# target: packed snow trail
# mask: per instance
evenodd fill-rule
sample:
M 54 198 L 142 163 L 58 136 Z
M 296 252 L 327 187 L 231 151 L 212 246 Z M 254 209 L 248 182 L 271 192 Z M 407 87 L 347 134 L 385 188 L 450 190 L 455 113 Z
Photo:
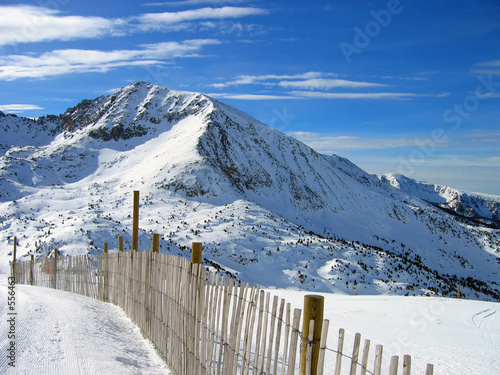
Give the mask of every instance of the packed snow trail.
M 5 332 L 10 332 L 8 320 L 13 315 L 8 315 L 7 290 L 7 281 L 4 274 L 0 278 L 1 311 L 0 374 L 74 375 L 79 374 L 170 374 L 168 368 L 155 351 L 151 342 L 143 338 L 138 327 L 131 321 L 119 307 L 76 294 L 47 288 L 19 285 L 15 285 L 15 297 L 16 305 L 15 326 L 16 345 L 15 367 L 10 367 L 8 357 L 9 341 Z

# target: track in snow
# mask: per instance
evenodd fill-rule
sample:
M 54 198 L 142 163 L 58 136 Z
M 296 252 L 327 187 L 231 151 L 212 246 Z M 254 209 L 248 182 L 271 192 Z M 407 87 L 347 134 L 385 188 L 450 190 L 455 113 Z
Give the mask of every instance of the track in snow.
M 168 368 L 155 351 L 152 344 L 142 336 L 138 327 L 134 325 L 119 307 L 75 294 L 46 288 L 16 285 L 16 355 L 15 368 L 8 366 L 7 355 L 9 345 L 6 334 L 1 334 L 0 349 L 0 374 L 11 374 L 64 375 L 71 374 L 170 374 Z M 0 294 L 1 298 L 0 313 L 1 317 L 0 328 L 1 332 L 7 332 L 7 284 L 4 276 L 0 282 Z

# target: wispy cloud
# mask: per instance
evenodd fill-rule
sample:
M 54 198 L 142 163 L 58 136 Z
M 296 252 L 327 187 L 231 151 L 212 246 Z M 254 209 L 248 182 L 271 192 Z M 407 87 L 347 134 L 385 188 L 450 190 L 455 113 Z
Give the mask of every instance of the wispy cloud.
M 298 99 L 302 99 L 300 98 L 291 96 L 281 95 L 257 94 L 246 94 L 224 93 L 210 93 L 206 95 L 216 98 L 227 99 L 248 100 L 252 101 L 259 100 L 279 100 Z
M 200 57 L 198 53 L 204 46 L 218 44 L 219 40 L 207 39 L 200 40 L 189 40 L 181 42 L 170 42 L 142 45 L 142 49 L 108 51 L 72 49 L 58 50 L 44 53 L 37 57 L 21 55 L 12 55 L 0 58 L 0 80 L 10 81 L 22 78 L 40 78 L 71 73 L 98 72 L 105 72 L 117 67 L 130 66 L 142 66 L 158 64 L 166 64 L 165 60 L 186 57 Z
M 98 38 L 107 35 L 119 34 L 118 30 L 125 22 L 119 19 L 108 19 L 100 17 L 63 16 L 56 10 L 40 7 L 25 5 L 19 6 L 0 6 L 0 45 L 36 42 L 42 42 L 58 40 L 66 41 L 85 38 Z
M 295 88 L 309 90 L 313 90 L 317 89 L 322 90 L 329 90 L 335 88 L 358 88 L 377 87 L 388 86 L 384 84 L 365 82 L 352 81 L 341 79 L 339 79 L 311 78 L 313 79 L 309 79 L 297 81 L 283 81 L 279 82 L 279 86 L 289 88 Z
M 246 85 L 257 85 L 264 86 L 268 89 L 274 89 L 272 96 L 278 99 L 304 99 L 308 98 L 319 99 L 340 99 L 367 100 L 388 99 L 392 100 L 399 99 L 407 99 L 421 97 L 439 97 L 448 96 L 450 93 L 432 94 L 421 94 L 405 92 L 366 92 L 367 89 L 388 87 L 389 85 L 376 82 L 371 82 L 342 79 L 338 78 L 338 74 L 327 72 L 320 72 L 310 71 L 310 72 L 288 75 L 271 74 L 263 75 L 238 75 L 232 80 L 210 84 L 209 86 L 219 89 L 230 87 L 236 87 Z M 238 94 L 223 93 L 224 97 L 229 97 L 231 94 L 235 99 L 239 96 L 244 97 L 251 97 L 252 93 Z M 298 89 L 300 90 L 284 91 L 279 89 L 291 89 Z M 330 92 L 336 89 L 344 89 L 340 92 Z M 363 92 L 356 92 L 360 89 L 365 89 Z M 346 89 L 352 89 L 347 93 Z
M 186 0 L 182 1 L 162 2 L 151 2 L 142 5 L 147 6 L 179 6 L 209 4 L 213 5 L 232 4 L 241 4 L 249 1 L 247 0 Z
M 477 68 L 473 69 L 473 73 L 477 74 L 486 75 L 500 75 L 500 60 L 491 60 L 493 61 L 489 61 L 476 64 Z
M 288 94 L 305 98 L 326 99 L 341 99 L 364 100 L 380 100 L 384 99 L 399 100 L 414 98 L 435 98 L 446 97 L 450 95 L 449 93 L 431 94 L 404 93 L 402 92 L 379 92 L 365 93 L 367 92 L 360 93 L 346 92 L 338 93 L 310 91 L 292 91 Z
M 311 71 L 313 72 L 309 72 L 291 75 L 278 75 L 274 74 L 262 75 L 240 75 L 236 76 L 234 80 L 229 81 L 221 83 L 216 83 L 209 85 L 216 88 L 223 88 L 233 86 L 256 84 L 267 85 L 273 86 L 278 84 L 280 80 L 288 80 L 295 79 L 293 80 L 301 79 L 305 80 L 319 78 L 325 76 L 337 76 L 336 74 L 319 72 L 315 72 Z
M 500 130 L 473 129 L 471 132 L 464 134 L 464 138 L 466 138 L 468 142 L 494 143 L 498 144 L 500 141 Z
M 334 153 L 340 150 L 366 150 L 387 149 L 391 149 L 407 147 L 414 147 L 419 144 L 422 140 L 415 138 L 384 138 L 368 137 L 346 136 L 333 136 L 326 134 L 311 132 L 289 132 L 288 134 L 320 152 L 327 153 Z
M 68 41 L 72 40 L 100 38 L 108 36 L 121 36 L 133 33 L 153 30 L 170 31 L 176 31 L 195 27 L 191 24 L 195 21 L 202 22 L 207 22 L 211 20 L 235 19 L 249 16 L 264 15 L 268 14 L 268 10 L 252 7 L 235 7 L 227 6 L 219 8 L 205 8 L 175 12 L 148 13 L 139 15 L 135 15 L 125 18 L 113 18 L 73 16 L 64 15 L 59 11 L 43 7 L 26 5 L 18 6 L 0 6 L 0 45 L 55 41 Z M 206 28 L 206 23 L 199 26 Z
M 295 96 L 311 98 L 320 99 L 359 99 L 357 100 L 366 99 L 374 100 L 383 99 L 407 99 L 417 97 L 426 96 L 430 95 L 426 95 L 411 93 L 380 92 L 368 93 L 334 93 L 328 92 L 306 91 L 293 91 L 289 93 Z
M 4 105 L 0 105 L 0 111 L 4 112 L 13 113 L 21 112 L 25 111 L 34 110 L 39 110 L 44 109 L 44 108 L 37 105 L 27 104 L 6 104 Z
M 232 7 L 212 8 L 208 7 L 199 9 L 176 12 L 150 13 L 141 15 L 137 17 L 137 20 L 146 25 L 151 24 L 166 24 L 186 22 L 198 20 L 221 19 L 234 18 L 238 18 L 255 15 L 264 15 L 268 13 L 268 11 L 260 8 L 244 7 Z

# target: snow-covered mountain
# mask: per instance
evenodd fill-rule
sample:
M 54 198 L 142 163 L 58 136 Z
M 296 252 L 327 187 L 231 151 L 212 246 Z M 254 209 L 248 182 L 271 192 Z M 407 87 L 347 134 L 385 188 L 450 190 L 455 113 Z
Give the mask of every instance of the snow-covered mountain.
M 500 300 L 499 272 L 500 264 L 500 232 L 497 228 L 500 198 L 458 193 L 453 201 L 453 190 L 419 184 L 401 176 L 378 177 L 366 173 L 344 158 L 319 154 L 297 140 L 275 130 L 233 107 L 201 94 L 176 91 L 141 82 L 125 87 L 112 95 L 84 101 L 59 116 L 46 116 L 35 120 L 0 114 L 0 239 L 3 251 L 1 263 L 5 269 L 15 235 L 19 238 L 19 254 L 40 253 L 57 247 L 64 254 L 102 251 L 104 241 L 115 249 L 118 235 L 130 246 L 132 190 L 141 190 L 141 247 L 147 249 L 153 232 L 162 233 L 161 252 L 185 253 L 192 241 L 203 241 L 205 262 L 247 281 L 271 286 L 355 294 L 427 294 L 452 295 L 459 283 L 468 298 Z
M 446 185 L 438 185 L 422 182 L 418 182 L 400 174 L 389 174 L 378 176 L 381 180 L 388 183 L 392 186 L 403 191 L 408 194 L 418 197 L 448 212 L 472 221 L 476 221 L 480 224 L 490 225 L 492 228 L 500 229 L 500 200 L 496 196 L 474 193 L 473 194 L 458 190 Z

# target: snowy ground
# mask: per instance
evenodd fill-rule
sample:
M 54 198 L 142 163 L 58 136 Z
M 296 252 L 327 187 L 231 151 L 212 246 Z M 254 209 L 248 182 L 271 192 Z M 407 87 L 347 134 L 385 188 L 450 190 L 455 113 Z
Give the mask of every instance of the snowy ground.
M 9 341 L 7 337 L 10 327 L 8 320 L 13 315 L 8 315 L 7 282 L 5 275 L 0 276 L 0 293 L 1 297 L 0 312 L 1 317 L 0 366 L 0 374 L 75 375 L 82 374 L 170 374 L 167 366 L 156 353 L 152 344 L 143 338 L 138 327 L 131 321 L 119 307 L 75 294 L 46 288 L 17 285 L 15 291 L 17 314 L 15 318 L 16 351 L 15 368 L 8 366 Z
M 366 338 L 371 340 L 371 354 L 368 367 L 371 371 L 374 361 L 373 353 L 376 344 L 382 344 L 384 348 L 383 374 L 388 374 L 390 355 L 412 355 L 412 374 L 424 375 L 427 362 L 434 364 L 434 374 L 449 375 L 500 375 L 500 303 L 453 299 L 447 298 L 388 296 L 353 296 L 318 293 L 325 296 L 325 318 L 330 320 L 329 337 L 327 343 L 328 348 L 337 349 L 338 329 L 345 328 L 346 343 L 344 347 L 344 354 L 352 355 L 352 344 L 356 331 L 362 334 L 361 349 Z M 292 304 L 294 308 L 302 308 L 304 295 L 312 293 L 282 290 L 268 290 Z M 327 374 L 332 373 L 336 354 L 327 352 L 326 359 Z M 350 360 L 343 358 L 343 371 L 349 371 Z M 399 373 L 403 373 L 401 364 Z
M 0 275 L 0 329 L 2 333 L 0 344 L 0 374 L 169 374 L 168 369 L 155 352 L 150 342 L 142 337 L 139 330 L 118 307 L 74 294 L 51 289 L 21 285 L 16 286 L 16 369 L 8 368 L 8 339 L 9 323 L 6 275 Z M 333 294 L 323 294 L 325 298 L 325 318 L 330 320 L 330 331 L 327 346 L 334 350 L 337 346 L 338 328 L 344 328 L 346 332 L 345 353 L 350 355 L 354 334 L 360 331 L 363 340 L 367 338 L 371 339 L 372 356 L 376 344 L 384 344 L 384 373 L 388 372 L 389 355 L 412 355 L 412 374 L 423 375 L 426 363 L 434 363 L 435 374 L 450 375 L 460 374 L 475 375 L 500 375 L 500 303 L 438 298 L 385 296 L 352 296 Z M 294 307 L 302 308 L 304 292 L 281 290 L 269 290 L 274 294 L 284 298 Z M 326 375 L 331 373 L 335 354 L 327 351 Z M 349 368 L 348 358 L 344 358 L 344 372 Z

